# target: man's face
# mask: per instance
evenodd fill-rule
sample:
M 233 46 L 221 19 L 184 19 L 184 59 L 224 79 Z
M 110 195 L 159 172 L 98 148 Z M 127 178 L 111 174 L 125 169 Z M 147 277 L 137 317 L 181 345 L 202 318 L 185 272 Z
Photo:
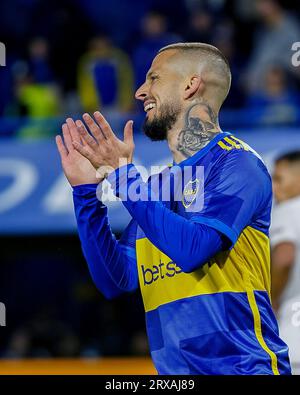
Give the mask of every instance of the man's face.
M 169 60 L 173 53 L 173 50 L 168 50 L 158 55 L 154 60 L 150 69 L 147 74 L 145 83 L 137 90 L 135 97 L 139 100 L 143 101 L 146 116 L 143 127 L 145 134 L 152 140 L 165 140 L 167 137 L 167 133 L 175 124 L 182 110 L 182 100 L 180 96 L 180 88 L 182 81 L 182 77 L 174 68 Z
M 283 160 L 277 163 L 274 170 L 273 177 L 273 188 L 275 199 L 279 203 L 300 195 L 300 163 L 292 163 Z

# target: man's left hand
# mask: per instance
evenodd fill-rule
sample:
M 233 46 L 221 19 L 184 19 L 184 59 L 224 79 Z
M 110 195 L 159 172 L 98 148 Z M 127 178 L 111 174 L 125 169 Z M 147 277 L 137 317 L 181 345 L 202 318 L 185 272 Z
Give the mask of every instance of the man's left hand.
M 132 162 L 134 148 L 133 133 L 133 121 L 128 121 L 124 128 L 124 141 L 118 139 L 112 130 L 109 124 L 101 113 L 98 111 L 94 113 L 94 119 L 87 113 L 82 116 L 91 133 L 89 133 L 82 121 L 75 121 L 80 135 L 85 144 L 83 145 L 78 140 L 73 140 L 73 146 L 79 153 L 89 160 L 96 170 L 102 167 L 109 167 L 115 169 L 121 166 Z

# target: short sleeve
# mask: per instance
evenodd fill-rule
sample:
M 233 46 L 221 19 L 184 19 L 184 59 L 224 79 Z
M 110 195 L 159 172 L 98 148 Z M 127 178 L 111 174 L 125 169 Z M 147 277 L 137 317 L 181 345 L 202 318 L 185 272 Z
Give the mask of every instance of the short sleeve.
M 295 230 L 293 226 L 293 220 L 295 213 L 285 204 L 281 205 L 274 208 L 272 218 L 272 222 L 270 230 L 270 238 L 271 246 L 274 247 L 279 244 L 283 242 L 288 242 L 297 243 L 298 238 Z
M 252 153 L 245 151 L 231 151 L 218 163 L 216 163 L 204 183 L 203 196 L 203 208 L 198 212 L 192 214 L 190 220 L 207 225 L 219 231 L 224 235 L 234 244 L 245 227 L 251 225 L 259 216 L 266 217 L 266 210 L 270 211 L 272 195 L 272 188 L 270 176 L 265 166 L 261 160 Z

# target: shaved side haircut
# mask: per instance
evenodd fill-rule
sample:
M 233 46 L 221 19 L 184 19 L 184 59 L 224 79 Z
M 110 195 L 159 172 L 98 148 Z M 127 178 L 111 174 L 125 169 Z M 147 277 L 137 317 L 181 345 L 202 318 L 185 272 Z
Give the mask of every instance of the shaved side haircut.
M 164 47 L 159 50 L 158 54 L 168 50 L 175 50 L 176 54 L 174 55 L 175 59 L 195 67 L 195 70 L 201 70 L 201 75 L 207 84 L 217 91 L 218 101 L 218 107 L 220 107 L 226 98 L 230 89 L 231 83 L 231 74 L 229 62 L 219 49 L 211 45 L 203 43 L 176 43 Z

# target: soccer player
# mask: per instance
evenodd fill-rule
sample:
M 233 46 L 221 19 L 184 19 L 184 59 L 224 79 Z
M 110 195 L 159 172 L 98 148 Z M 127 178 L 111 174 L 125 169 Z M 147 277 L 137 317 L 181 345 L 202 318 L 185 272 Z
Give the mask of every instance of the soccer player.
M 272 250 L 271 271 L 272 285 L 271 292 L 273 305 L 278 314 L 279 330 L 282 337 L 287 343 L 290 349 L 290 357 L 293 373 L 299 375 L 300 373 L 300 259 L 300 151 L 296 150 L 285 154 L 276 159 L 273 176 L 274 193 L 277 204 L 273 211 L 272 220 L 272 225 L 270 231 L 270 238 Z
M 249 146 L 228 133 L 221 132 L 218 121 L 219 110 L 229 91 L 231 80 L 230 68 L 227 61 L 217 48 L 206 44 L 180 43 L 162 48 L 154 59 L 144 84 L 136 91 L 136 98 L 143 102 L 146 113 L 144 133 L 153 140 L 167 140 L 174 162 L 172 167 L 144 182 L 133 162 L 134 147 L 132 121 L 126 122 L 123 141 L 119 140 L 102 114 L 95 112 L 93 118 L 85 113 L 83 117 L 85 123 L 68 119 L 62 128 L 64 139 L 57 137 L 57 143 L 65 173 L 72 187 L 79 235 L 92 278 L 99 289 L 108 299 L 141 288 L 146 314 L 146 323 L 152 359 L 159 374 L 290 374 L 288 347 L 278 336 L 278 326 L 270 304 L 270 255 L 268 235 L 272 194 L 271 179 L 263 162 Z M 105 205 L 95 197 L 97 186 L 94 169 L 105 166 L 113 170 L 106 176 L 116 195 L 121 198 L 132 219 L 118 242 L 111 232 Z M 168 184 L 174 184 L 169 200 L 160 197 L 167 187 L 163 175 L 168 171 L 172 172 Z M 191 169 L 190 179 L 179 188 L 181 199 L 177 198 L 180 175 Z M 140 194 L 138 199 L 129 198 L 133 189 Z M 159 179 L 159 188 L 151 186 L 153 178 Z

